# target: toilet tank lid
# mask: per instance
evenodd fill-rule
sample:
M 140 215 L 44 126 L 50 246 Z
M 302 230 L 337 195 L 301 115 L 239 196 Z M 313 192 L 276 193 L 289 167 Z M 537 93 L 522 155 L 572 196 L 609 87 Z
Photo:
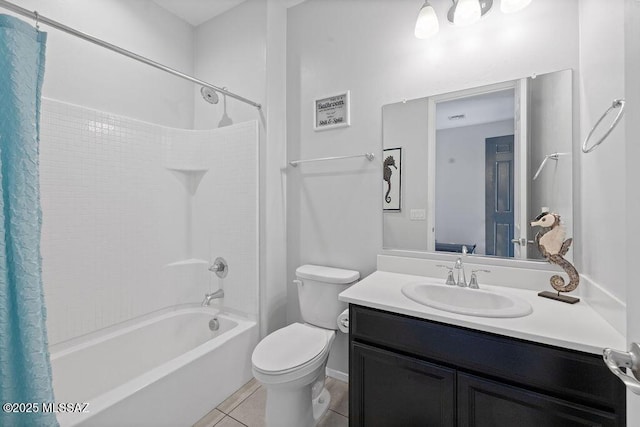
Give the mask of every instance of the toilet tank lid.
M 358 271 L 322 266 L 306 264 L 301 266 L 296 269 L 296 276 L 301 279 L 307 279 L 336 284 L 343 284 L 352 283 L 358 280 L 360 276 Z

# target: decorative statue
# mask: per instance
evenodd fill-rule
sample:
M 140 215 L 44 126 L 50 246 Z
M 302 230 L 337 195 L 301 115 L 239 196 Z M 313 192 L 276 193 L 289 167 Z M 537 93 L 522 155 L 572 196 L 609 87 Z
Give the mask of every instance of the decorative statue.
M 395 162 L 394 156 L 389 156 L 384 160 L 383 167 L 384 167 L 383 172 L 383 178 L 387 183 L 388 189 L 385 195 L 385 201 L 389 204 L 391 201 L 391 197 L 389 196 L 391 191 L 391 181 L 392 171 L 390 165 L 397 169 Z
M 538 226 L 543 229 L 535 235 L 535 242 L 538 249 L 542 255 L 546 258 L 549 263 L 559 265 L 568 275 L 570 280 L 567 285 L 561 275 L 553 275 L 550 280 L 551 285 L 557 292 L 557 296 L 555 293 L 546 291 L 537 295 L 573 304 L 579 301 L 580 299 L 559 294 L 562 292 L 570 292 L 576 289 L 579 284 L 580 277 L 574 266 L 568 261 L 564 257 L 572 243 L 572 238 L 565 239 L 565 232 L 564 228 L 561 224 L 560 215 L 553 213 L 543 212 L 531 222 L 531 226 Z

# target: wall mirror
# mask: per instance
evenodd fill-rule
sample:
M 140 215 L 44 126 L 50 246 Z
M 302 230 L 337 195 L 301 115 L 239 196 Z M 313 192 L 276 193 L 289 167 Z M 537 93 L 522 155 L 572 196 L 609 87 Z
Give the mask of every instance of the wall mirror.
M 542 259 L 532 242 L 535 232 L 528 224 L 545 208 L 560 214 L 568 236 L 573 236 L 572 187 L 572 149 L 573 143 L 572 70 L 564 70 L 501 83 L 386 105 L 382 107 L 383 119 L 383 203 L 384 207 L 383 240 L 384 249 L 453 253 L 460 252 L 464 244 L 472 254 L 515 259 Z M 395 159 L 400 151 L 402 156 L 400 170 Z M 386 209 L 395 202 L 395 209 Z

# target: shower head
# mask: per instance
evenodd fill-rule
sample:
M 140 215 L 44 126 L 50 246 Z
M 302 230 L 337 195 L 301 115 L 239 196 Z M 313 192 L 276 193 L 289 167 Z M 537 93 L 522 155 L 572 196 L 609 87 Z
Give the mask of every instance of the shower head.
M 215 90 L 214 90 L 205 86 L 201 87 L 201 92 L 203 99 L 211 104 L 217 104 L 219 101 L 219 97 Z

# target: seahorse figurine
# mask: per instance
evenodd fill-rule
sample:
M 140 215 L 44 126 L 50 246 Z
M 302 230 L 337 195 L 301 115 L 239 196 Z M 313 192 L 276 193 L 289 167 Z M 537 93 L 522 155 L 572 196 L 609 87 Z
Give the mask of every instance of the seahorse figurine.
M 542 227 L 542 230 L 536 234 L 535 239 L 536 245 L 540 252 L 550 263 L 558 265 L 563 268 L 568 275 L 570 279 L 569 283 L 565 285 L 564 279 L 558 275 L 553 275 L 550 280 L 551 286 L 557 291 L 559 296 L 561 292 L 570 292 L 576 289 L 579 283 L 580 278 L 578 273 L 574 266 L 563 257 L 568 251 L 572 243 L 572 238 L 565 239 L 565 232 L 564 228 L 561 224 L 560 215 L 553 213 L 543 212 L 531 222 L 531 226 L 537 226 Z
M 390 166 L 393 166 L 397 171 L 397 167 L 395 163 L 393 156 L 389 156 L 384 160 L 383 167 L 384 165 L 383 174 L 383 178 L 387 183 L 388 189 L 385 195 L 385 200 L 387 203 L 391 203 L 391 198 L 389 195 L 391 191 L 391 181 L 392 171 Z

